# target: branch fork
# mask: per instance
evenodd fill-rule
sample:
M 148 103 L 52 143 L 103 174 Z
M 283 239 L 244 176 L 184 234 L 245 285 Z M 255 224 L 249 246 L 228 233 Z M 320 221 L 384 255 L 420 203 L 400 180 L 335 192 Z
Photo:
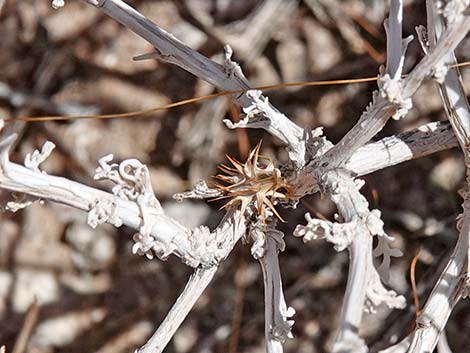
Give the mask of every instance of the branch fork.
M 318 168 L 316 173 L 321 192 L 332 200 L 337 206 L 340 215 L 335 218 L 343 223 L 335 223 L 319 220 L 311 220 L 306 228 L 300 227 L 296 230 L 298 236 L 304 233 L 309 237 L 318 237 L 324 234 L 326 240 L 335 243 L 335 250 L 343 249 L 347 247 L 350 254 L 350 264 L 347 285 L 343 302 L 342 313 L 338 332 L 333 348 L 333 352 L 367 352 L 367 347 L 362 339 L 358 336 L 358 332 L 364 311 L 369 312 L 375 312 L 376 306 L 385 303 L 388 307 L 401 308 L 406 304 L 404 298 L 391 291 L 386 290 L 373 263 L 372 242 L 373 236 L 380 237 L 382 247 L 385 242 L 389 243 L 392 239 L 385 234 L 379 210 L 370 210 L 367 200 L 359 191 L 364 184 L 362 180 L 354 179 L 352 173 L 344 168 L 330 169 L 324 169 Z M 381 271 L 387 274 L 389 270 L 389 256 L 400 254 L 387 244 L 386 248 L 378 250 L 375 255 L 383 257 Z M 308 233 L 313 231 L 313 235 Z
M 282 141 L 288 141 L 287 149 L 290 159 L 298 166 L 303 166 L 308 158 L 306 155 L 306 142 L 304 136 L 297 136 L 291 133 L 288 126 L 284 123 L 289 119 L 285 115 L 280 112 L 269 103 L 268 97 L 263 96 L 262 91 L 256 90 L 248 90 L 245 94 L 250 101 L 250 105 L 243 107 L 244 117 L 241 118 L 239 122 L 234 123 L 227 119 L 222 120 L 229 129 L 242 128 L 260 128 L 270 132 Z

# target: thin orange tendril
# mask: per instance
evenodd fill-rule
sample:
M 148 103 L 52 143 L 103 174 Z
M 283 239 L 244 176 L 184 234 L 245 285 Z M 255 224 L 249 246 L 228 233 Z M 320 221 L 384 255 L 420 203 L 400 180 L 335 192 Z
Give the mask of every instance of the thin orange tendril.
M 420 313 L 420 303 L 417 288 L 415 275 L 416 265 L 419 259 L 419 255 L 421 251 L 421 246 L 418 251 L 411 261 L 410 270 L 410 279 L 412 290 L 414 303 L 415 307 L 415 311 L 416 319 L 417 319 Z
M 113 114 L 91 115 L 65 116 L 20 117 L 7 119 L 3 120 L 6 122 L 20 121 L 29 122 L 56 121 L 61 121 L 85 119 L 102 119 L 123 118 L 140 117 L 154 112 L 191 104 L 202 101 L 213 99 L 217 97 L 244 93 L 250 90 L 270 90 L 291 87 L 323 86 L 336 85 L 341 85 L 359 83 L 372 82 L 377 80 L 377 77 L 368 77 L 366 78 L 332 80 L 316 81 L 294 82 L 280 84 L 259 86 L 246 89 L 224 91 L 216 93 L 174 102 L 172 103 L 144 110 Z M 470 61 L 449 66 L 452 68 L 470 66 Z

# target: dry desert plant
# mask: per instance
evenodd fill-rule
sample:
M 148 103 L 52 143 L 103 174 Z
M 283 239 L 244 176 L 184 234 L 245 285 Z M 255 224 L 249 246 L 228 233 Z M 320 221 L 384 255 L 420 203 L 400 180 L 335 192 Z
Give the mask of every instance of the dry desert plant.
M 427 25 L 417 28 L 417 36 L 426 55 L 405 77 L 403 70 L 406 49 L 413 37 L 402 37 L 403 0 L 391 0 L 389 17 L 385 22 L 387 41 L 386 65 L 380 68 L 377 90 L 372 94 L 372 100 L 356 123 L 337 144 L 330 143 L 320 127 L 313 129 L 299 126 L 273 106 L 260 90 L 252 90 L 239 65 L 232 60 L 232 49 L 226 46 L 223 66 L 190 48 L 121 0 L 84 0 L 151 43 L 155 50 L 139 59 L 156 59 L 178 66 L 224 91 L 244 91 L 231 97 L 242 107 L 244 114 L 238 122 L 223 121 L 229 129 L 250 128 L 263 129 L 285 144 L 290 161 L 283 166 L 262 155 L 260 143 L 244 162 L 228 157 L 231 165 L 222 167 L 214 187 L 202 180 L 190 191 L 174 195 L 180 201 L 189 198 L 225 201 L 225 215 L 214 231 L 203 225 L 191 229 L 182 225 L 165 213 L 154 193 L 148 168 L 136 159 L 127 159 L 118 164 L 108 155 L 100 159 L 94 178 L 114 183 L 111 193 L 78 182 L 44 173 L 39 166 L 52 152 L 54 145 L 48 141 L 40 151 L 28 154 L 23 165 L 10 162 L 9 152 L 16 139 L 16 134 L 5 135 L 0 142 L 0 188 L 11 191 L 15 199 L 6 205 L 8 210 L 17 211 L 38 200 L 58 202 L 88 213 L 88 224 L 93 228 L 105 223 L 135 229 L 133 253 L 163 260 L 174 254 L 195 271 L 165 319 L 149 340 L 138 351 L 142 353 L 162 352 L 196 302 L 213 278 L 219 266 L 230 254 L 236 243 L 241 240 L 251 245 L 251 254 L 261 264 L 265 290 L 265 336 L 267 352 L 282 352 L 285 341 L 290 338 L 295 311 L 287 305 L 283 292 L 278 254 L 285 249 L 284 235 L 277 227 L 280 208 L 294 208 L 303 197 L 319 192 L 335 204 L 338 212 L 334 222 L 305 215 L 306 223 L 297 226 L 294 235 L 307 242 L 320 238 L 332 243 L 336 251 L 348 250 L 350 261 L 348 279 L 332 353 L 367 353 L 368 347 L 358 332 L 365 312 L 373 312 L 381 305 L 399 309 L 407 306 L 405 298 L 386 286 L 391 260 L 402 253 L 392 246 L 393 237 L 385 232 L 380 210 L 371 208 L 360 190 L 364 183 L 359 177 L 377 170 L 448 148 L 458 143 L 464 153 L 467 175 L 462 214 L 457 223 L 459 237 L 452 255 L 417 318 L 414 330 L 400 342 L 384 342 L 388 347 L 381 352 L 432 352 L 456 303 L 468 294 L 470 217 L 469 182 L 470 111 L 458 69 L 449 67 L 456 62 L 453 52 L 470 30 L 469 0 L 427 1 Z M 452 129 L 441 123 L 432 123 L 407 133 L 392 136 L 376 142 L 371 141 L 390 119 L 404 119 L 412 106 L 411 98 L 426 79 L 436 80 Z M 53 7 L 61 8 L 64 1 L 53 0 Z M 380 263 L 377 267 L 373 258 L 378 258 Z

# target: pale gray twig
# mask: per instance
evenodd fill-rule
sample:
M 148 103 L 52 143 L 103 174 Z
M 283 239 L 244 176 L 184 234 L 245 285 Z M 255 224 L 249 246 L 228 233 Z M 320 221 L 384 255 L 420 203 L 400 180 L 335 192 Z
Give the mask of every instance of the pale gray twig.
M 452 52 L 465 36 L 470 29 L 470 18 L 464 16 L 459 20 L 451 25 L 445 31 L 435 47 L 418 64 L 410 73 L 407 77 L 403 79 L 397 84 L 393 84 L 396 97 L 390 92 L 384 94 L 374 93 L 372 102 L 360 118 L 356 125 L 342 138 L 340 142 L 323 155 L 316 163 L 312 163 L 312 165 L 320 165 L 326 169 L 336 168 L 345 164 L 355 151 L 373 138 L 383 127 L 390 117 L 394 116 L 401 109 L 409 108 L 412 106 L 406 106 L 408 101 L 422 83 L 433 71 L 434 67 L 440 63 L 451 50 Z M 392 32 L 391 28 L 387 31 Z
M 470 207 L 470 109 L 458 69 L 454 68 L 443 74 L 438 76 L 439 88 L 448 117 L 464 154 L 467 175 L 465 189 L 462 193 L 464 199 L 463 206 L 463 214 L 458 222 L 459 236 L 452 255 L 417 319 L 415 331 L 409 349 L 409 353 L 423 353 L 433 351 L 442 333 L 453 308 L 460 298 L 467 295 L 469 286 L 468 273 L 469 267 Z M 428 22 L 427 26 L 428 30 L 427 43 L 422 40 L 424 50 L 431 50 L 435 47 L 443 35 L 442 20 L 436 10 L 432 1 L 428 0 L 427 5 Z M 442 61 L 448 63 L 456 63 L 453 51 L 449 51 Z
M 394 252 L 387 243 L 392 239 L 385 234 L 378 209 L 371 211 L 366 200 L 359 191 L 363 183 L 354 180 L 353 175 L 342 167 L 355 151 L 371 139 L 383 126 L 390 116 L 389 104 L 397 110 L 406 104 L 400 95 L 400 83 L 403 58 L 407 43 L 401 39 L 402 5 L 401 0 L 392 1 L 390 16 L 386 23 L 388 50 L 399 49 L 398 52 L 387 52 L 387 67 L 381 82 L 379 79 L 380 94 L 375 93 L 371 104 L 358 122 L 339 143 L 315 159 L 311 164 L 315 166 L 314 174 L 321 191 L 335 203 L 339 213 L 338 221 L 354 225 L 349 246 L 350 264 L 346 289 L 342 307 L 340 324 L 333 348 L 333 353 L 366 353 L 368 348 L 358 333 L 362 319 L 363 313 L 366 308 L 373 310 L 375 306 L 383 302 L 392 307 L 403 307 L 405 303 L 403 297 L 397 297 L 396 293 L 385 289 L 374 267 L 372 259 L 372 237 L 375 235 L 381 238 L 378 244 L 383 247 L 378 253 L 384 256 L 384 262 L 388 264 L 388 255 Z M 382 119 L 375 115 L 381 113 L 385 115 L 380 127 L 376 125 Z M 388 274 L 388 267 L 383 271 Z M 354 139 L 350 140 L 351 135 Z
M 156 55 L 146 57 L 156 57 L 161 60 L 174 64 L 221 89 L 227 91 L 245 89 L 249 89 L 249 83 L 244 76 L 239 66 L 235 63 L 223 66 L 212 61 L 184 44 L 121 0 L 83 0 L 99 8 L 108 15 L 139 35 L 153 45 L 157 51 Z M 285 143 L 290 151 L 292 159 L 302 166 L 305 162 L 304 130 L 282 114 L 276 114 L 272 116 L 263 115 L 258 119 L 264 121 L 262 128 Z M 249 94 L 240 94 L 236 98 L 240 105 L 247 109 L 257 104 Z M 278 112 L 272 105 L 272 111 Z
M 358 149 L 346 163 L 345 168 L 352 171 L 357 175 L 365 175 L 384 168 L 404 162 L 404 161 L 414 159 L 428 155 L 434 151 L 456 147 L 458 143 L 453 133 L 452 128 L 448 122 L 433 122 L 409 131 L 388 137 L 386 137 L 376 142 L 372 142 Z
M 295 314 L 295 310 L 286 304 L 282 288 L 282 283 L 278 257 L 280 251 L 284 250 L 285 246 L 282 233 L 273 229 L 264 230 L 256 229 L 252 232 L 257 232 L 259 237 L 263 239 L 263 253 L 260 255 L 258 251 L 252 252 L 254 257 L 258 259 L 263 270 L 265 306 L 265 327 L 266 349 L 267 353 L 283 353 L 283 343 L 289 338 L 292 338 L 291 329 L 295 321 L 289 319 Z
M 194 229 L 188 229 L 166 215 L 153 193 L 147 168 L 136 160 L 127 160 L 119 164 L 110 164 L 112 156 L 102 157 L 96 176 L 99 179 L 108 179 L 115 183 L 112 194 L 79 184 L 66 179 L 45 174 L 39 168 L 39 164 L 47 158 L 54 146 L 50 143 L 46 143 L 42 151 L 36 151 L 26 157 L 25 167 L 10 162 L 8 157 L 9 149 L 16 136 L 10 136 L 0 142 L 0 184 L 3 188 L 20 193 L 13 202 L 7 203 L 7 208 L 13 211 L 26 207 L 38 199 L 46 199 L 68 205 L 88 212 L 88 224 L 94 228 L 105 221 L 118 227 L 124 224 L 140 231 L 134 235 L 135 242 L 133 251 L 151 258 L 155 254 L 163 260 L 171 254 L 179 256 L 184 263 L 197 269 L 195 273 L 166 319 L 142 352 L 162 351 L 166 345 L 213 277 L 220 261 L 226 258 L 234 246 L 245 233 L 245 219 L 236 211 L 227 212 L 219 227 L 211 233 L 207 227 L 198 227 Z
M 212 280 L 218 268 L 216 265 L 207 269 L 198 268 L 191 276 L 186 286 L 174 305 L 156 331 L 146 343 L 136 352 L 141 353 L 158 353 L 162 352 L 177 330 L 203 292 Z
M 387 32 L 387 66 L 379 80 L 379 92 L 374 93 L 372 102 L 356 124 L 337 145 L 315 159 L 306 169 L 312 166 L 314 174 L 321 190 L 331 198 L 338 208 L 342 222 L 356 222 L 357 230 L 349 247 L 351 261 L 347 286 L 343 303 L 341 324 L 333 352 L 356 352 L 367 351 L 366 346 L 357 334 L 361 320 L 367 292 L 367 280 L 372 274 L 373 265 L 368 269 L 371 257 L 371 244 L 370 235 L 379 235 L 383 240 L 382 245 L 386 244 L 389 237 L 384 234 L 378 219 L 373 227 L 377 231 L 375 233 L 363 226 L 372 214 L 368 208 L 368 204 L 360 193 L 357 185 L 348 174 L 340 170 L 356 151 L 380 131 L 390 117 L 397 119 L 405 115 L 411 107 L 411 96 L 423 81 L 445 57 L 448 51 L 454 49 L 470 29 L 470 19 L 462 16 L 453 22 L 429 53 L 416 67 L 406 79 L 401 79 L 405 52 L 410 39 L 401 40 L 403 4 L 401 0 L 391 1 L 390 17 L 385 24 Z M 389 262 L 385 257 L 387 253 L 392 254 L 393 250 L 387 246 L 378 252 L 384 254 L 384 261 Z M 394 300 L 395 295 L 391 294 L 388 300 L 392 300 L 398 306 L 402 306 L 403 302 Z
M 380 219 L 380 213 L 377 209 L 370 211 L 368 203 L 364 197 L 359 191 L 364 182 L 354 180 L 349 172 L 343 169 L 335 169 L 323 174 L 319 183 L 322 192 L 330 197 L 337 207 L 340 215 L 337 220 L 352 226 L 345 232 L 341 231 L 334 235 L 334 230 L 331 238 L 344 237 L 346 239 L 334 243 L 348 246 L 350 257 L 350 264 L 347 283 L 342 307 L 340 324 L 332 352 L 340 353 L 351 352 L 368 352 L 364 341 L 359 337 L 358 333 L 364 310 L 375 311 L 375 307 L 383 303 L 392 308 L 403 308 L 405 304 L 403 297 L 399 296 L 393 291 L 386 290 L 382 283 L 373 263 L 372 246 L 373 235 L 385 240 L 391 239 L 383 231 L 383 223 Z M 304 226 L 298 226 L 296 230 L 297 235 L 303 230 Z M 326 231 L 320 229 L 320 234 Z M 389 249 L 386 245 L 383 249 Z
M 84 211 L 89 212 L 89 223 L 94 226 L 106 222 L 119 226 L 123 224 L 139 231 L 143 226 L 142 205 L 135 201 L 74 182 L 65 178 L 48 175 L 38 170 L 37 166 L 29 168 L 10 162 L 8 156 L 9 146 L 14 140 L 14 135 L 0 142 L 0 184 L 3 189 L 30 196 L 34 199 L 48 200 L 64 204 Z M 222 245 L 230 243 L 235 244 L 244 232 L 243 226 L 236 228 L 232 218 L 225 218 L 217 229 L 213 233 L 204 227 L 189 229 L 183 226 L 162 212 L 155 212 L 148 215 L 149 224 L 144 225 L 150 230 L 149 236 L 153 239 L 151 250 L 164 257 L 173 254 L 181 258 L 183 262 L 192 267 L 210 267 L 218 264 L 230 251 L 225 254 Z M 19 209 L 23 206 L 18 202 L 7 205 L 11 208 Z M 212 239 L 215 252 L 205 247 L 211 244 Z
M 469 243 L 470 229 L 470 218 L 467 211 L 464 215 L 464 220 L 458 240 L 450 260 L 429 297 L 416 322 L 417 326 L 412 338 L 408 352 L 411 353 L 423 353 L 432 352 L 447 321 L 453 308 L 460 298 L 465 292 L 465 270 L 463 265 L 467 260 L 467 251 Z

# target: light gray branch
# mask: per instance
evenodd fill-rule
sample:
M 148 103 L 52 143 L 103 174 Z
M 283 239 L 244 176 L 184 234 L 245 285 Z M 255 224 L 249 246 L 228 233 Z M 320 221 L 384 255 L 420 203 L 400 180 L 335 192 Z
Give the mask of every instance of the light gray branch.
M 422 60 L 400 84 L 396 89 L 398 96 L 394 100 L 390 100 L 390 93 L 382 94 L 374 92 L 372 102 L 360 118 L 356 125 L 342 138 L 340 142 L 323 155 L 318 161 L 311 163 L 313 168 L 319 165 L 326 169 L 331 169 L 345 164 L 355 151 L 373 138 L 384 126 L 390 117 L 394 116 L 413 95 L 424 80 L 431 74 L 433 70 L 446 56 L 449 52 L 454 50 L 470 29 L 470 18 L 463 16 L 460 20 L 454 23 L 446 30 L 434 49 L 427 55 Z
M 131 30 L 153 45 L 157 51 L 159 59 L 172 63 L 223 90 L 228 91 L 249 89 L 249 84 L 238 65 L 225 66 L 218 64 L 185 45 L 172 35 L 161 28 L 121 0 L 83 0 L 88 3 L 99 8 L 105 13 Z M 276 114 L 276 116 L 261 116 L 266 122 L 263 126 L 269 133 L 278 138 L 286 144 L 290 150 L 291 158 L 299 164 L 303 164 L 305 160 L 304 130 L 282 114 Z M 239 94 L 235 97 L 242 107 L 248 109 L 257 103 L 248 94 Z M 271 105 L 272 110 L 278 111 Z
M 448 122 L 433 122 L 409 131 L 381 139 L 379 141 L 370 143 L 358 149 L 346 163 L 345 168 L 350 170 L 360 176 L 413 159 L 423 157 L 435 152 L 458 146 L 457 141 L 450 125 Z
M 191 276 L 185 288 L 166 317 L 157 330 L 146 343 L 136 352 L 141 353 L 161 353 L 169 342 L 203 292 L 212 280 L 218 268 L 216 265 L 208 269 L 197 269 Z
M 409 131 L 384 138 L 376 142 L 372 142 L 358 149 L 346 163 L 345 168 L 352 171 L 355 175 L 360 176 L 368 174 L 403 162 L 414 159 L 426 156 L 433 153 L 458 146 L 458 143 L 453 132 L 452 128 L 448 122 L 433 122 Z M 313 170 L 308 166 L 295 173 L 291 181 L 296 187 L 295 194 L 299 197 L 318 191 L 317 177 Z
M 208 267 L 216 265 L 230 253 L 232 247 L 245 232 L 244 222 L 233 221 L 240 219 L 236 214 L 225 218 L 218 227 L 211 233 L 207 227 L 200 227 L 193 229 L 186 228 L 162 212 L 153 212 L 149 214 L 148 223 L 144 224 L 142 207 L 139 203 L 60 177 L 44 174 L 34 163 L 29 162 L 29 168 L 10 162 L 8 158 L 9 147 L 14 140 L 14 135 L 0 142 L 0 185 L 3 189 L 45 200 L 61 203 L 84 211 L 89 213 L 89 223 L 94 226 L 106 222 L 119 226 L 123 224 L 140 231 L 144 226 L 149 227 L 150 235 L 155 241 L 154 246 L 165 256 L 173 254 L 181 258 L 184 263 L 195 268 L 199 266 Z M 20 202 L 14 202 L 6 206 L 17 209 L 24 207 Z M 211 243 L 214 248 L 209 249 Z
M 463 16 L 462 20 L 454 22 L 432 51 L 416 67 L 409 81 L 402 81 L 401 77 L 405 51 L 409 40 L 401 40 L 402 0 L 391 0 L 390 18 L 386 21 L 388 58 L 386 71 L 379 79 L 379 92 L 373 93 L 373 100 L 357 123 L 336 146 L 334 146 L 307 166 L 307 169 L 312 166 L 319 186 L 322 192 L 332 199 L 338 208 L 341 222 L 356 222 L 355 235 L 349 248 L 350 258 L 350 265 L 346 290 L 343 302 L 340 328 L 332 352 L 367 352 L 367 347 L 358 334 L 364 308 L 367 296 L 382 297 L 376 293 L 388 293 L 383 287 L 374 291 L 369 291 L 367 287 L 371 284 L 368 280 L 375 272 L 372 263 L 372 235 L 378 235 L 382 241 L 392 240 L 383 232 L 383 224 L 378 217 L 372 217 L 374 211 L 369 210 L 367 201 L 359 192 L 360 187 L 346 170 L 340 170 L 355 151 L 373 138 L 383 127 L 390 117 L 397 119 L 405 115 L 411 107 L 411 96 L 423 81 L 446 55 L 446 50 L 455 48 L 470 29 L 470 21 Z M 402 300 L 397 301 L 393 291 L 386 301 L 391 301 L 398 306 L 403 306 Z M 405 84 L 410 88 L 405 96 L 403 88 Z M 387 252 L 394 251 L 385 245 Z M 370 224 L 370 218 L 374 218 L 374 223 Z M 373 282 L 381 285 L 380 280 Z
M 358 334 L 364 310 L 374 311 L 375 307 L 383 303 L 391 307 L 402 308 L 405 300 L 392 291 L 388 291 L 384 288 L 379 276 L 373 264 L 372 249 L 373 236 L 386 237 L 383 228 L 383 223 L 380 219 L 380 213 L 376 210 L 370 211 L 368 203 L 359 190 L 363 184 L 353 179 L 347 170 L 330 170 L 322 175 L 320 183 L 323 193 L 329 196 L 337 206 L 342 224 L 350 223 L 354 225 L 352 241 L 348 248 L 350 256 L 350 261 L 347 284 L 343 301 L 340 324 L 332 352 L 339 353 L 352 352 L 356 353 L 367 352 L 367 347 Z
M 188 284 L 162 324 L 146 345 L 140 351 L 145 353 L 162 351 L 213 277 L 221 261 L 226 258 L 240 238 L 245 234 L 246 228 L 245 220 L 238 211 L 229 211 L 216 229 L 211 233 L 207 227 L 186 228 L 165 214 L 152 190 L 148 169 L 137 160 L 126 160 L 119 165 L 110 163 L 112 156 L 103 157 L 100 161 L 100 166 L 97 170 L 97 178 L 110 180 L 115 183 L 112 194 L 99 190 L 59 177 L 48 175 L 40 170 L 39 165 L 49 156 L 54 146 L 48 141 L 42 149 L 26 156 L 25 167 L 10 162 L 8 156 L 9 149 L 16 136 L 12 135 L 0 142 L 0 184 L 2 188 L 19 193 L 14 201 L 7 204 L 7 208 L 13 211 L 26 207 L 39 198 L 62 203 L 88 212 L 88 222 L 93 228 L 106 221 L 118 227 L 124 224 L 139 231 L 134 236 L 135 243 L 133 251 L 151 258 L 154 254 L 163 259 L 172 254 L 179 256 L 184 263 L 197 269 Z
M 347 283 L 343 300 L 340 323 L 333 350 L 336 353 L 348 352 L 367 353 L 367 347 L 358 334 L 365 306 L 368 276 L 371 269 L 368 259 L 372 257 L 372 235 L 361 221 L 357 226 L 355 230 L 355 236 L 351 244 L 348 249 L 350 261 L 349 266 Z M 366 217 L 369 210 L 367 202 L 357 189 L 356 185 L 351 185 L 348 189 L 340 193 L 338 199 L 334 198 L 333 199 L 344 222 L 348 222 L 356 220 L 360 217 Z M 349 176 L 344 182 L 355 184 Z
M 426 55 L 410 73 L 404 81 L 403 89 L 404 89 L 403 95 L 406 97 L 411 97 L 416 91 L 422 83 L 424 79 L 428 77 L 433 71 L 437 65 L 444 61 L 449 53 L 452 53 L 459 43 L 463 40 L 470 29 L 470 16 L 466 15 L 461 15 L 459 20 L 447 27 L 439 38 L 435 46 L 428 55 Z
M 454 306 L 465 292 L 465 278 L 467 255 L 467 251 L 469 243 L 470 229 L 470 218 L 467 209 L 464 215 L 464 222 L 457 242 L 453 253 L 447 265 L 430 295 L 416 322 L 417 326 L 412 339 L 408 353 L 421 353 L 432 352 L 438 341 L 440 334 L 445 326 Z
M 469 282 L 468 275 L 469 263 L 470 211 L 470 151 L 469 147 L 470 141 L 470 109 L 463 86 L 461 78 L 457 68 L 448 71 L 442 83 L 439 83 L 439 88 L 446 112 L 464 154 L 467 174 L 465 190 L 463 194 L 463 214 L 458 222 L 460 233 L 452 255 L 447 265 L 430 295 L 422 311 L 417 319 L 416 327 L 409 351 L 411 353 L 423 353 L 433 351 L 442 333 L 455 304 L 459 301 L 460 297 L 468 295 Z M 434 49 L 442 34 L 442 21 L 437 12 L 432 1 L 427 0 L 428 24 L 428 49 Z M 456 62 L 453 52 L 449 51 L 445 57 L 446 61 L 452 63 Z
M 265 251 L 262 257 L 258 258 L 263 271 L 265 306 L 265 326 L 266 348 L 266 353 L 283 353 L 283 343 L 289 338 L 292 338 L 291 328 L 295 322 L 289 319 L 296 313 L 294 309 L 287 306 L 283 293 L 281 275 L 278 256 L 280 251 L 284 250 L 285 246 L 282 233 L 273 229 L 270 229 L 259 235 L 264 238 Z

